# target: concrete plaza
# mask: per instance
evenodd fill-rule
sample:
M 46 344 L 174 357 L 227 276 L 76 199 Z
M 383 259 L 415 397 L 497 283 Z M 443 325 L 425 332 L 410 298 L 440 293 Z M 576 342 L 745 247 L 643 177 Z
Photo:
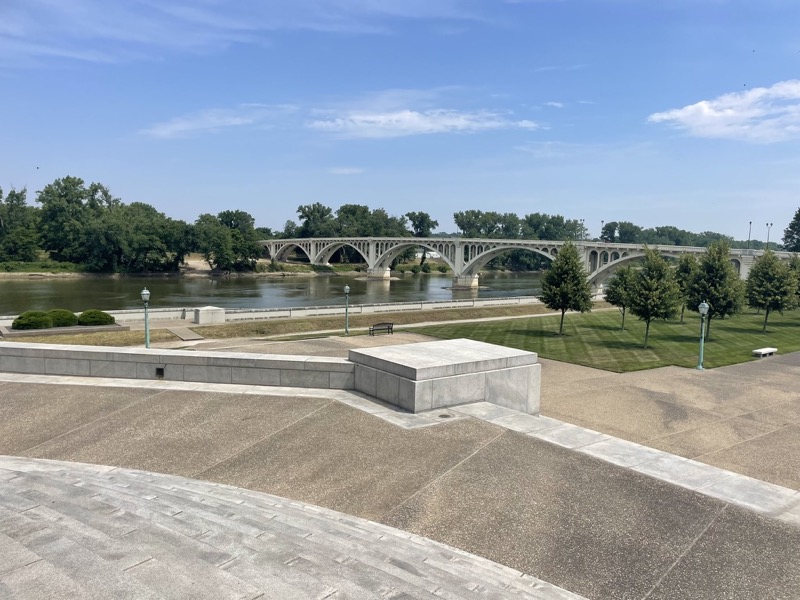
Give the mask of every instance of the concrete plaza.
M 317 505 L 397 528 L 476 554 L 588 598 L 800 598 L 800 481 L 800 394 L 797 390 L 800 355 L 789 355 L 703 372 L 671 368 L 619 375 L 542 360 L 542 419 L 483 404 L 411 416 L 343 391 L 260 389 L 249 386 L 149 383 L 8 375 L 0 376 L 0 454 L 112 465 L 226 484 Z M 350 347 L 425 340 L 409 333 L 377 338 L 359 336 L 298 342 L 234 341 L 197 342 L 197 347 L 246 351 L 344 356 Z M 0 502 L 0 524 L 8 524 L 10 507 Z M 774 484 L 765 484 L 724 472 L 720 468 Z M 15 572 L 0 570 L 0 587 Z M 509 591 L 484 597 L 514 597 Z

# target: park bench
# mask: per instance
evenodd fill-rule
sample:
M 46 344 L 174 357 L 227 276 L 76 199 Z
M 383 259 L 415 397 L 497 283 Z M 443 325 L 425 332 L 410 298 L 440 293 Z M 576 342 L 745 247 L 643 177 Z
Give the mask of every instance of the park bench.
M 393 334 L 393 323 L 389 322 L 380 323 L 374 324 L 369 328 L 369 335 L 373 336 L 377 333 L 383 332 L 389 334 Z
M 762 348 L 753 350 L 752 355 L 761 358 L 774 355 L 777 351 L 777 348 L 764 347 L 766 348 Z

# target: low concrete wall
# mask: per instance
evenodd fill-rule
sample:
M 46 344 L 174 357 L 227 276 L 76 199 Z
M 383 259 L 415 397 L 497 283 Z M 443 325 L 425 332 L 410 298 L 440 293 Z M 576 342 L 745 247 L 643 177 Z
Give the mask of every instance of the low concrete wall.
M 506 306 L 536 304 L 542 303 L 535 297 L 529 296 L 477 299 L 371 304 L 351 304 L 348 311 L 351 315 L 430 310 L 477 308 L 496 306 Z M 331 305 L 299 307 L 239 309 L 225 309 L 225 322 L 236 322 L 256 320 L 266 320 L 280 318 L 300 318 L 318 316 L 345 315 L 345 305 Z M 183 320 L 193 324 L 196 307 L 182 307 L 180 308 L 149 308 L 149 316 L 150 322 L 168 320 L 172 321 Z M 144 309 L 130 309 L 105 311 L 115 317 L 117 323 L 124 324 L 144 321 Z M 0 316 L 0 325 L 10 326 L 16 316 Z
M 197 352 L 180 350 L 111 348 L 46 344 L 7 343 L 0 343 L 0 371 L 5 372 L 155 380 L 159 379 L 181 381 L 333 389 L 354 389 L 354 365 L 345 359 L 322 357 L 216 352 Z

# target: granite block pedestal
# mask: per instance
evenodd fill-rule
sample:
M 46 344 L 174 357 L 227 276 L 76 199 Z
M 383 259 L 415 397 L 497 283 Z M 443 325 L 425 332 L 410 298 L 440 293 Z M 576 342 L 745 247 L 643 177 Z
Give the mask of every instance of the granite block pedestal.
M 456 339 L 349 351 L 349 361 L 355 364 L 355 389 L 361 392 L 414 413 L 472 402 L 485 401 L 530 414 L 538 415 L 540 402 L 541 366 L 536 353 L 465 339 Z

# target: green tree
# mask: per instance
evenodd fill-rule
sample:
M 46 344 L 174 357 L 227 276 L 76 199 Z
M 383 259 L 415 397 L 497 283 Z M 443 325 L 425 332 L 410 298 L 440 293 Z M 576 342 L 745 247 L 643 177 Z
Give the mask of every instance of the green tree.
M 640 227 L 630 222 L 624 221 L 618 223 L 618 241 L 621 243 L 638 243 L 642 230 Z
M 619 224 L 615 221 L 611 221 L 604 224 L 601 230 L 600 239 L 603 242 L 611 243 L 617 241 L 616 235 Z
M 591 290 L 587 278 L 587 274 L 576 248 L 572 243 L 568 242 L 560 250 L 548 269 L 543 274 L 541 283 L 542 291 L 539 298 L 549 309 L 561 311 L 559 335 L 563 335 L 563 326 L 565 311 L 570 310 L 588 313 L 591 309 Z
M 698 305 L 704 301 L 709 305 L 706 329 L 706 339 L 710 336 L 711 322 L 713 318 L 724 318 L 738 313 L 741 309 L 744 297 L 744 286 L 730 259 L 730 246 L 725 239 L 711 244 L 700 258 L 697 270 L 689 289 L 687 306 L 690 310 L 697 311 Z
M 691 254 L 682 254 L 679 259 L 678 264 L 675 270 L 675 278 L 680 290 L 681 298 L 680 324 L 684 324 L 684 315 L 686 306 L 689 296 L 689 291 L 698 268 L 698 264 L 695 255 Z
M 636 277 L 636 271 L 630 266 L 625 266 L 616 271 L 613 276 L 609 279 L 604 289 L 605 300 L 615 306 L 619 307 L 622 317 L 621 330 L 624 330 L 625 317 L 627 308 L 630 306 L 635 289 Z
M 410 212 L 405 215 L 410 222 L 412 231 L 414 237 L 426 238 L 431 236 L 433 229 L 437 228 L 439 224 L 437 220 L 432 219 L 428 213 L 424 212 Z M 422 254 L 420 262 L 421 267 L 425 263 L 427 248 L 422 246 Z
M 27 206 L 26 200 L 27 190 L 23 189 L 19 191 L 12 189 L 4 199 L 2 189 L 0 189 L 0 261 L 23 261 L 28 262 L 36 260 L 39 240 L 37 229 L 38 216 L 35 208 Z
M 674 316 L 677 312 L 680 301 L 680 291 L 668 262 L 654 249 L 646 248 L 644 260 L 641 269 L 637 272 L 634 284 L 634 290 L 631 296 L 630 312 L 646 323 L 646 329 L 644 341 L 644 348 L 648 348 L 649 331 L 651 322 L 656 319 L 668 319 Z
M 218 218 L 210 214 L 201 214 L 195 223 L 194 230 L 197 250 L 203 255 L 204 259 L 212 269 L 230 270 L 235 263 L 232 230 L 221 223 Z
M 790 270 L 795 275 L 795 279 L 798 283 L 796 290 L 796 304 L 800 306 L 800 258 L 797 254 L 793 254 L 790 259 L 788 265 Z
M 784 250 L 791 252 L 800 252 L 800 208 L 798 208 L 791 222 L 784 232 L 783 245 Z
M 227 210 L 219 213 L 217 217 L 220 223 L 231 230 L 231 239 L 234 258 L 232 267 L 236 270 L 249 270 L 254 268 L 257 260 L 262 255 L 262 248 L 258 243 L 259 237 L 255 228 L 255 220 L 249 213 L 239 210 Z
M 765 334 L 769 315 L 774 310 L 782 312 L 795 306 L 797 299 L 797 288 L 798 284 L 795 274 L 788 264 L 781 262 L 773 252 L 766 250 L 764 254 L 756 259 L 750 271 L 746 284 L 746 293 L 748 304 L 752 307 L 765 310 L 765 315 L 762 330 Z
M 301 222 L 296 235 L 303 238 L 316 237 L 331 237 L 336 235 L 336 225 L 331 208 L 323 205 L 319 202 L 312 204 L 299 206 L 297 210 Z

